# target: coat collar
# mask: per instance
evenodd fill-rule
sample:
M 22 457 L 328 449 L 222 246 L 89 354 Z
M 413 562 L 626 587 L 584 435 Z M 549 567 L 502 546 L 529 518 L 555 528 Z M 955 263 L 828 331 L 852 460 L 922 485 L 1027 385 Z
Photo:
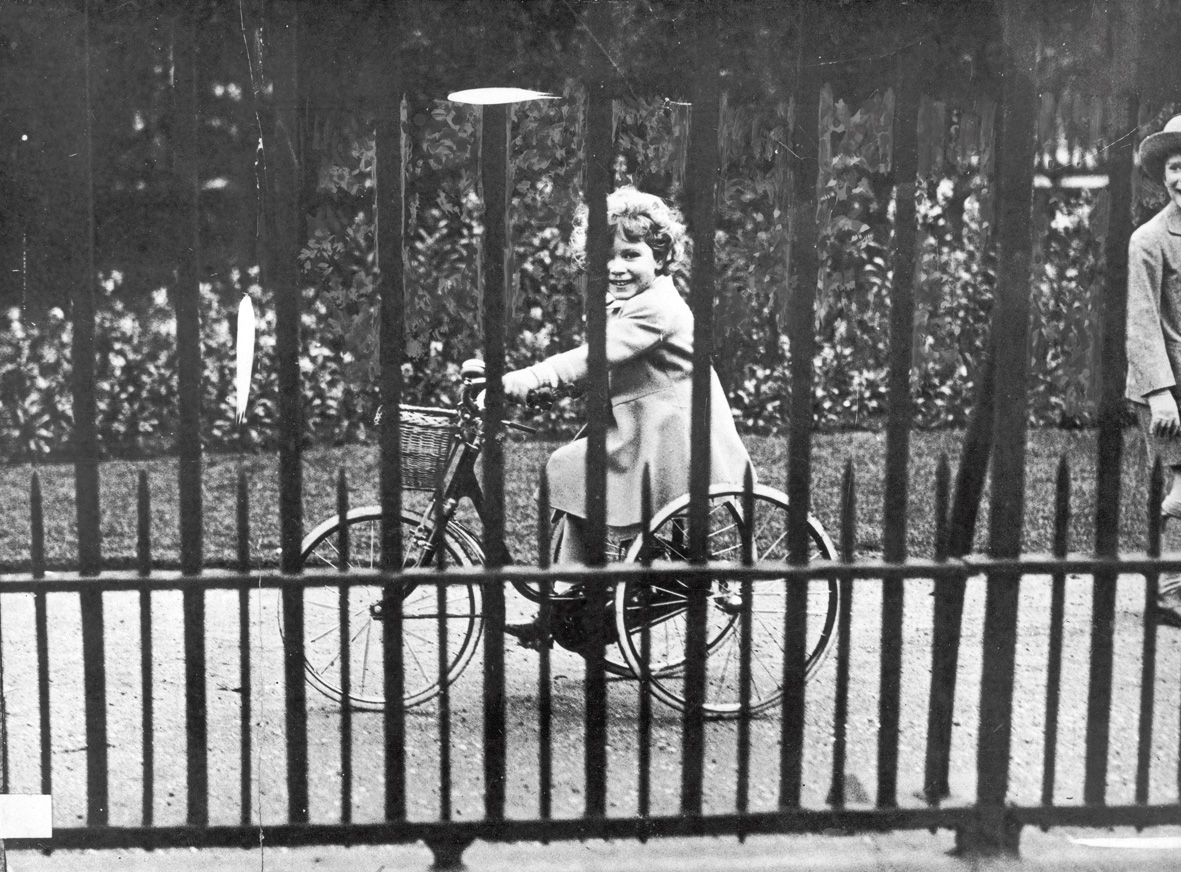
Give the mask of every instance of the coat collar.
M 1181 210 L 1175 202 L 1171 201 L 1165 208 L 1166 224 L 1167 228 L 1171 234 L 1181 236 Z
M 635 295 L 627 300 L 618 300 L 608 295 L 606 308 L 609 313 L 617 312 L 628 302 L 636 299 L 644 294 L 649 294 L 662 291 L 666 292 L 670 290 L 676 293 L 674 284 L 671 277 L 667 275 L 658 275 L 653 282 L 651 286 L 640 294 Z M 1178 233 L 1181 233 L 1181 225 L 1179 225 Z

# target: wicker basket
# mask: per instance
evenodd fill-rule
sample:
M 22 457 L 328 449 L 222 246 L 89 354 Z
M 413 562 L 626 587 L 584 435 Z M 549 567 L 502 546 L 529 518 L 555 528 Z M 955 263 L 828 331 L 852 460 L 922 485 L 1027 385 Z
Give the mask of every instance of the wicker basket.
M 434 490 L 439 476 L 447 460 L 458 416 L 455 410 L 400 405 L 400 436 L 402 483 L 404 489 Z M 380 422 L 380 409 L 375 423 Z

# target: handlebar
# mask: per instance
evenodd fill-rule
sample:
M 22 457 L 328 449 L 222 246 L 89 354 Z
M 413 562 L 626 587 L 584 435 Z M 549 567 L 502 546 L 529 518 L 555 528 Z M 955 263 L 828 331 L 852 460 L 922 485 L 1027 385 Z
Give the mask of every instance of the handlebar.
M 559 385 L 555 387 L 545 387 L 530 390 L 527 394 L 525 404 L 531 408 L 547 410 L 558 400 L 564 398 L 573 398 L 581 396 L 583 392 L 578 388 L 572 385 Z
M 469 359 L 461 365 L 462 391 L 461 408 L 478 415 L 484 411 L 486 390 L 485 365 L 482 359 Z M 580 396 L 582 391 L 572 385 L 560 385 L 556 387 L 546 387 L 530 390 L 522 404 L 531 409 L 546 411 L 559 399 Z M 503 421 L 506 426 L 526 432 L 533 433 L 538 432 L 536 428 L 510 421 Z M 374 419 L 375 426 L 380 423 L 383 409 L 379 406 Z M 517 402 L 511 398 L 505 397 L 510 402 Z
M 484 361 L 479 359 L 469 359 L 462 364 L 461 372 L 464 388 L 464 401 L 477 410 L 484 410 L 484 395 L 486 390 L 485 365 Z M 556 387 L 546 387 L 529 390 L 524 402 L 525 406 L 532 409 L 548 410 L 557 400 L 566 397 L 581 396 L 581 390 L 569 385 L 560 385 Z

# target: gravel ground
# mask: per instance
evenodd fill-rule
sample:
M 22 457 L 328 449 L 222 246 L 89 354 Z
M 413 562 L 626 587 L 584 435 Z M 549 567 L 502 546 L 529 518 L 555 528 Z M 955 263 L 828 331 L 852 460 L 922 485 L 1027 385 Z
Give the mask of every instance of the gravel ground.
M 134 825 L 141 822 L 143 745 L 138 602 L 135 594 L 110 593 L 104 597 L 112 824 Z M 85 815 L 85 738 L 82 714 L 80 620 L 76 596 L 52 593 L 49 608 L 55 827 L 78 826 Z M 215 592 L 206 597 L 211 822 L 231 824 L 240 821 L 240 707 L 237 596 Z M 275 593 L 265 591 L 251 596 L 251 640 L 255 695 L 252 729 L 253 821 L 281 823 L 286 813 L 284 693 Z M 179 593 L 153 595 L 155 823 L 182 823 L 185 819 L 185 747 L 181 601 Z M 1037 804 L 1041 792 L 1049 579 L 1033 577 L 1022 583 L 1009 800 L 1017 804 Z M 847 789 L 854 805 L 876 795 L 880 584 L 858 583 L 853 607 Z M 7 594 L 2 618 L 11 792 L 40 792 L 36 684 L 18 677 L 35 675 L 32 597 Z M 1132 803 L 1139 717 L 1142 580 L 1126 576 L 1118 587 L 1108 802 Z M 1089 579 L 1068 580 L 1055 803 L 1080 804 L 1088 676 Z M 906 589 L 898 802 L 917 805 L 925 751 L 932 583 L 913 580 Z M 509 642 L 506 653 L 508 732 L 508 815 L 534 817 L 538 808 L 537 654 Z M 584 808 L 582 659 L 558 648 L 553 656 L 554 815 L 578 816 Z M 953 801 L 970 802 L 975 786 L 984 583 L 978 578 L 968 584 L 951 765 Z M 457 820 L 482 816 L 482 651 L 478 651 L 452 691 L 453 813 Z M 1151 802 L 1177 802 L 1178 711 L 1181 707 L 1181 631 L 1159 630 Z M 636 683 L 613 679 L 608 690 L 608 814 L 633 815 L 637 808 Z M 340 714 L 338 704 L 308 688 L 311 820 L 333 822 L 340 817 Z M 808 687 L 803 785 L 805 806 L 822 808 L 830 785 L 835 659 L 831 657 Z M 437 705 L 428 702 L 407 715 L 408 800 L 411 817 L 428 820 L 440 814 Z M 382 819 L 382 715 L 376 711 L 353 715 L 354 821 Z M 657 703 L 654 708 L 652 775 L 653 813 L 676 813 L 680 799 L 680 726 L 678 713 Z M 708 725 L 705 809 L 718 812 L 734 809 L 736 779 L 736 727 L 731 722 Z M 778 719 L 768 715 L 753 723 L 751 809 L 774 809 L 778 790 Z M 529 603 L 510 595 L 510 620 L 528 615 Z

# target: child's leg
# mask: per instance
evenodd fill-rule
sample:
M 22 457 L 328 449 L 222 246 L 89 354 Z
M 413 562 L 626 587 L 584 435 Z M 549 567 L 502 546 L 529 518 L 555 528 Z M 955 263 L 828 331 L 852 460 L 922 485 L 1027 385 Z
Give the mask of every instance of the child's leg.
M 584 565 L 587 551 L 586 540 L 585 519 L 563 514 L 556 518 L 557 522 L 554 529 L 557 542 L 553 565 L 568 564 Z M 505 632 L 509 635 L 516 637 L 522 646 L 531 649 L 540 649 L 542 638 L 539 614 L 529 621 L 522 623 L 505 624 Z M 551 593 L 559 598 L 559 602 L 571 593 L 578 585 L 563 581 L 560 577 L 555 579 Z
M 1175 518 L 1181 518 L 1181 466 L 1170 466 L 1173 476 L 1171 490 L 1165 495 L 1161 505 L 1161 512 L 1164 519 Z
M 1161 508 L 1163 526 L 1162 533 L 1162 551 L 1167 553 L 1181 551 L 1181 466 L 1171 466 L 1173 475 L 1171 489 L 1162 501 Z M 1181 616 L 1181 573 L 1170 572 L 1163 574 L 1159 581 L 1160 589 L 1159 606 L 1170 614 L 1164 617 L 1170 623 Z
M 586 519 L 567 515 L 563 519 L 564 526 L 555 557 L 555 563 L 571 563 L 585 565 L 589 551 Z M 610 528 L 614 536 L 621 541 L 639 536 L 643 525 L 634 524 L 628 526 Z M 608 561 L 613 558 L 608 553 Z
M 563 520 L 563 528 L 554 563 L 561 564 L 585 564 L 588 549 L 586 543 L 586 520 L 572 515 L 566 515 Z

